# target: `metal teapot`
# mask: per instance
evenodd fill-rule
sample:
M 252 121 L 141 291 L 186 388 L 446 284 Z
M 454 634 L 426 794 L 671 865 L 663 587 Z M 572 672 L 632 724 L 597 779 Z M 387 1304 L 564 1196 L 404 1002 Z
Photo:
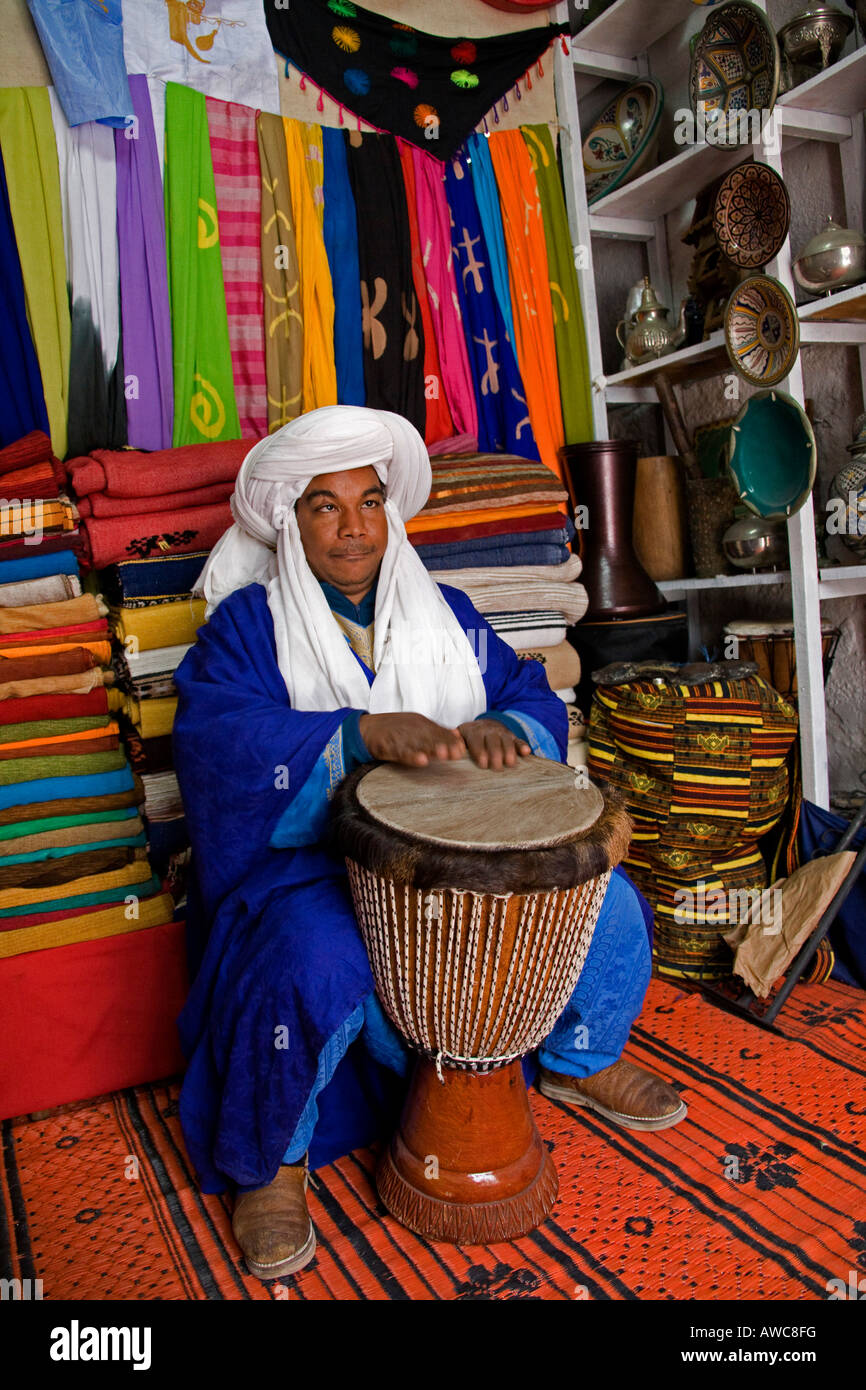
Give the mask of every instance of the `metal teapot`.
M 645 276 L 639 304 L 628 325 L 624 319 L 617 326 L 616 331 L 618 340 L 631 364 L 637 365 L 668 354 L 678 349 L 686 341 L 685 300 L 681 306 L 678 325 L 674 328 L 668 320 L 669 310 L 658 298 L 649 278 Z

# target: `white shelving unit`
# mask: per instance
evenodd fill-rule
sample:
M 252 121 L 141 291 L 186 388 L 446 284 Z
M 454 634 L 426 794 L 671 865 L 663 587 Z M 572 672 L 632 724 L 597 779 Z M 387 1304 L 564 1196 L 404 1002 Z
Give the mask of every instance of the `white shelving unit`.
M 604 79 L 633 81 L 648 71 L 647 49 L 694 14 L 692 0 L 618 0 L 574 39 L 571 59 L 556 50 L 556 88 L 569 219 L 582 290 L 592 382 L 595 438 L 609 438 L 608 409 L 623 404 L 658 403 L 651 378 L 661 370 L 672 382 L 691 382 L 731 370 L 721 331 L 707 341 L 656 361 L 608 376 L 604 374 L 592 249 L 592 238 L 613 238 L 646 243 L 649 275 L 663 301 L 672 304 L 665 216 L 693 199 L 710 182 L 751 155 L 783 174 L 784 154 L 807 138 L 846 146 L 842 166 L 847 218 L 857 226 L 866 159 L 863 114 L 866 98 L 866 47 L 861 47 L 819 75 L 783 94 L 776 103 L 782 148 L 773 149 L 763 135 L 752 144 L 727 149 L 709 144 L 694 144 L 588 208 L 582 162 L 579 103 Z M 866 564 L 818 570 L 813 509 L 808 503 L 788 523 L 790 574 L 761 573 L 675 581 L 659 586 L 668 598 L 686 599 L 691 632 L 696 633 L 702 591 L 767 586 L 790 586 L 797 651 L 803 786 L 806 797 L 824 808 L 829 806 L 826 716 L 822 661 L 821 600 L 866 594 Z M 861 378 L 866 399 L 866 285 L 806 304 L 799 309 L 802 345 L 843 344 L 859 350 Z M 796 297 L 791 268 L 792 251 L 789 240 L 767 269 Z M 801 357 L 781 386 L 802 405 L 806 398 Z M 567 20 L 567 5 L 559 5 L 558 18 Z M 767 0 L 754 0 L 765 13 Z

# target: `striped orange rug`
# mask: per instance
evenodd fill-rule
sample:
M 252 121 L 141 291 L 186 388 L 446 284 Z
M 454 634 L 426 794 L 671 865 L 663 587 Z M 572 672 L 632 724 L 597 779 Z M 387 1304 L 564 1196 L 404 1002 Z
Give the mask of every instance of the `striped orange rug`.
M 247 1274 L 231 1234 L 229 1199 L 200 1196 L 192 1180 L 177 1118 L 177 1082 L 150 1085 L 2 1126 L 3 1164 L 0 1179 L 0 1262 L 4 1276 L 43 1280 L 43 1299 L 246 1300 L 669 1300 L 720 1299 L 825 1300 L 829 1281 L 866 1273 L 866 1154 L 863 1150 L 866 1086 L 866 995 L 837 984 L 799 988 L 782 1013 L 783 1038 L 718 1011 L 700 996 L 654 980 L 625 1055 L 674 1083 L 690 1107 L 684 1124 L 656 1134 L 627 1132 L 531 1093 L 536 1120 L 560 1173 L 561 1194 L 552 1216 L 538 1231 L 512 1244 L 468 1248 L 426 1244 L 397 1225 L 378 1204 L 373 1183 L 374 1153 L 362 1150 L 317 1173 L 310 1204 L 319 1239 L 316 1260 L 297 1276 L 265 1286 Z

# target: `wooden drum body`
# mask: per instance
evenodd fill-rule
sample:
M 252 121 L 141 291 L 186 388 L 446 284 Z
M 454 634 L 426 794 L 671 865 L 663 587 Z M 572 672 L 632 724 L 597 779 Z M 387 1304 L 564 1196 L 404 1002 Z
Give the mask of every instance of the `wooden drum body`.
M 594 787 L 577 789 L 572 770 L 534 757 L 501 772 L 482 771 L 466 760 L 416 770 L 387 766 L 363 770 L 345 781 L 335 797 L 335 830 L 346 861 L 355 908 L 383 1008 L 403 1037 L 420 1055 L 399 1126 L 380 1162 L 376 1182 L 383 1202 L 398 1220 L 427 1239 L 472 1244 L 514 1239 L 539 1225 L 552 1207 L 558 1187 L 555 1169 L 533 1123 L 519 1058 L 541 1045 L 566 1005 L 581 974 L 612 868 L 628 851 L 629 817 Z

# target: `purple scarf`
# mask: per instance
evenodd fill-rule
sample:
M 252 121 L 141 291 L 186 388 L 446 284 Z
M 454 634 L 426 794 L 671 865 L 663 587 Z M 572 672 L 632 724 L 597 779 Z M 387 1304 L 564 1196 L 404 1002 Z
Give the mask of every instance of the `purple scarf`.
M 173 379 L 171 330 L 168 293 L 163 192 L 147 78 L 137 74 L 128 78 L 138 125 L 131 127 L 135 139 L 122 130 L 115 131 L 117 179 L 117 210 L 124 369 L 127 383 L 126 396 L 128 443 L 136 448 L 154 450 L 171 447 L 173 418 Z

